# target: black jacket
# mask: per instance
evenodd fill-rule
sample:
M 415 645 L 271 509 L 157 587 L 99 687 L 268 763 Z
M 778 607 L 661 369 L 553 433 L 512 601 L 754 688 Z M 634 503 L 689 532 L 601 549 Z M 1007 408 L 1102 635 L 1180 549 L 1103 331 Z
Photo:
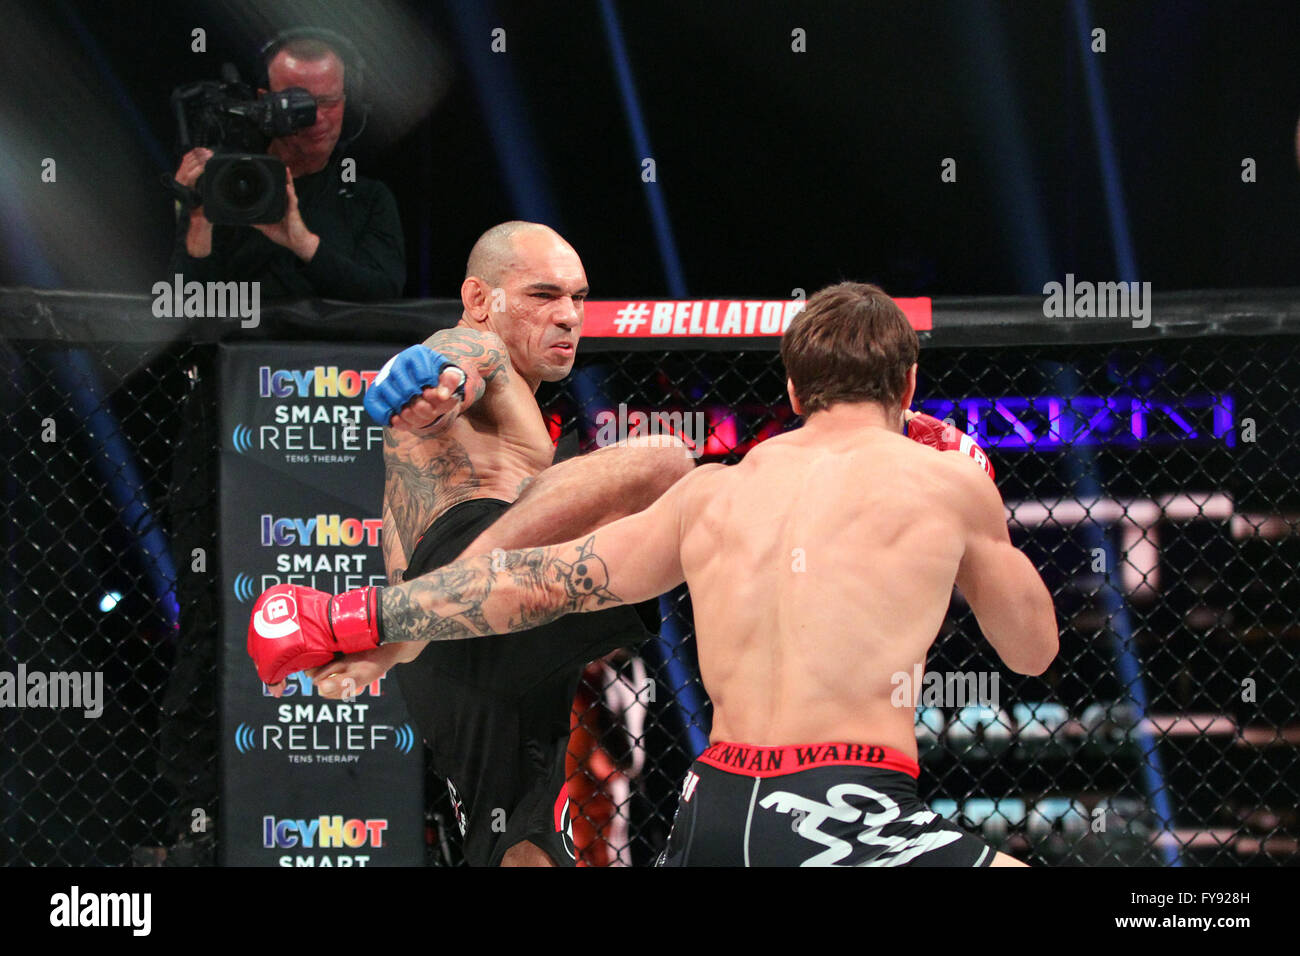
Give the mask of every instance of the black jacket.
M 404 241 L 395 200 L 385 184 L 358 176 L 355 183 L 342 183 L 337 156 L 320 172 L 294 179 L 300 214 L 308 228 L 321 239 L 311 263 L 303 263 L 292 251 L 275 243 L 250 226 L 214 225 L 211 255 L 198 259 L 189 256 L 184 245 L 189 222 L 188 211 L 181 218 L 170 264 L 170 274 L 181 273 L 186 281 L 261 281 L 261 299 L 311 297 L 358 301 L 393 299 L 401 295 L 405 281 Z

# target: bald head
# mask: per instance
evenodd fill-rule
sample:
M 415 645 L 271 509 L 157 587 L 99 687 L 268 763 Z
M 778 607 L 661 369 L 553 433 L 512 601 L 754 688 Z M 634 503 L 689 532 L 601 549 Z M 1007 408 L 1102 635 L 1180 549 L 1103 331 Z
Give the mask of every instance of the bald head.
M 505 273 L 519 266 L 523 258 L 520 240 L 531 239 L 544 241 L 550 239 L 567 247 L 568 243 L 552 229 L 544 224 L 522 221 L 509 221 L 494 226 L 481 235 L 471 250 L 466 267 L 466 278 L 474 276 L 494 286 L 500 283 Z
M 558 381 L 570 372 L 583 322 L 583 304 L 590 291 L 582 262 L 574 248 L 550 227 L 533 222 L 509 221 L 489 229 L 476 242 L 470 254 L 460 296 L 464 307 L 461 324 L 497 334 L 505 344 L 513 366 L 535 390 L 541 381 Z

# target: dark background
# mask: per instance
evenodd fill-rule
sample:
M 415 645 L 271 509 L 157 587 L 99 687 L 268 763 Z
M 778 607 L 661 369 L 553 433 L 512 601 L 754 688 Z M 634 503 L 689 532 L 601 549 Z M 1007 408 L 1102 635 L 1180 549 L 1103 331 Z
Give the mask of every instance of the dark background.
M 1291 285 L 1300 245 L 1293 219 L 1300 193 L 1294 145 L 1300 98 L 1295 3 L 671 3 L 614 3 L 658 182 L 646 185 L 617 77 L 615 52 L 599 2 L 158 3 L 31 1 L 7 7 L 0 43 L 1 284 L 145 293 L 165 275 L 173 205 L 156 180 L 175 167 L 174 130 L 166 99 L 176 84 L 217 76 L 221 61 L 234 60 L 249 78 L 255 50 L 275 29 L 294 24 L 328 25 L 352 37 L 368 61 L 373 121 L 356 155 L 361 173 L 387 181 L 398 199 L 407 237 L 409 296 L 455 296 L 469 245 L 486 226 L 513 217 L 542 219 L 559 228 L 583 255 L 595 296 L 784 296 L 842 278 L 880 280 L 893 295 L 1033 292 L 1067 272 L 1096 281 L 1148 279 L 1156 290 Z M 674 286 L 655 238 L 647 192 L 662 198 L 684 281 Z M 1099 83 L 1091 94 L 1083 51 L 1093 26 L 1105 28 L 1107 53 L 1087 55 Z M 58 161 L 58 183 L 39 181 L 43 157 Z M 957 159 L 957 183 L 939 181 L 944 157 Z M 194 27 L 207 30 L 207 53 L 189 51 Z M 1241 182 L 1242 158 L 1256 159 L 1258 182 Z M 488 50 L 495 27 L 506 29 L 507 53 Z M 807 53 L 790 51 L 794 28 L 807 30 Z M 1108 184 L 1123 208 L 1106 203 Z

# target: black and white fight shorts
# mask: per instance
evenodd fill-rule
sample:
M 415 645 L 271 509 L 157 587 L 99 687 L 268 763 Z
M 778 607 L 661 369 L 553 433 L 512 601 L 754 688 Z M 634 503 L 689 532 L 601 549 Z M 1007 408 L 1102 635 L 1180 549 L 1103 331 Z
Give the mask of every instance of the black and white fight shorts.
M 928 809 L 916 794 L 917 763 L 911 757 L 890 747 L 835 743 L 769 748 L 717 741 L 696 759 L 686 776 L 668 845 L 657 866 L 990 866 L 996 853 L 991 847 Z

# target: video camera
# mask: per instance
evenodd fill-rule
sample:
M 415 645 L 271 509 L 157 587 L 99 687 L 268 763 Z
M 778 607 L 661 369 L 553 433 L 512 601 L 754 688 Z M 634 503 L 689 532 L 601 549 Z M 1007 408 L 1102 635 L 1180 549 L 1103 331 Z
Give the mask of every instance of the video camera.
M 255 96 L 230 63 L 222 66 L 222 81 L 202 81 L 175 88 L 170 99 L 177 123 L 181 153 L 198 146 L 214 150 L 192 191 L 172 181 L 168 184 L 191 208 L 202 204 L 206 218 L 214 224 L 274 223 L 283 219 L 287 209 L 286 168 L 283 162 L 265 153 L 270 140 L 313 125 L 316 120 L 316 101 L 306 89 L 296 87 Z

